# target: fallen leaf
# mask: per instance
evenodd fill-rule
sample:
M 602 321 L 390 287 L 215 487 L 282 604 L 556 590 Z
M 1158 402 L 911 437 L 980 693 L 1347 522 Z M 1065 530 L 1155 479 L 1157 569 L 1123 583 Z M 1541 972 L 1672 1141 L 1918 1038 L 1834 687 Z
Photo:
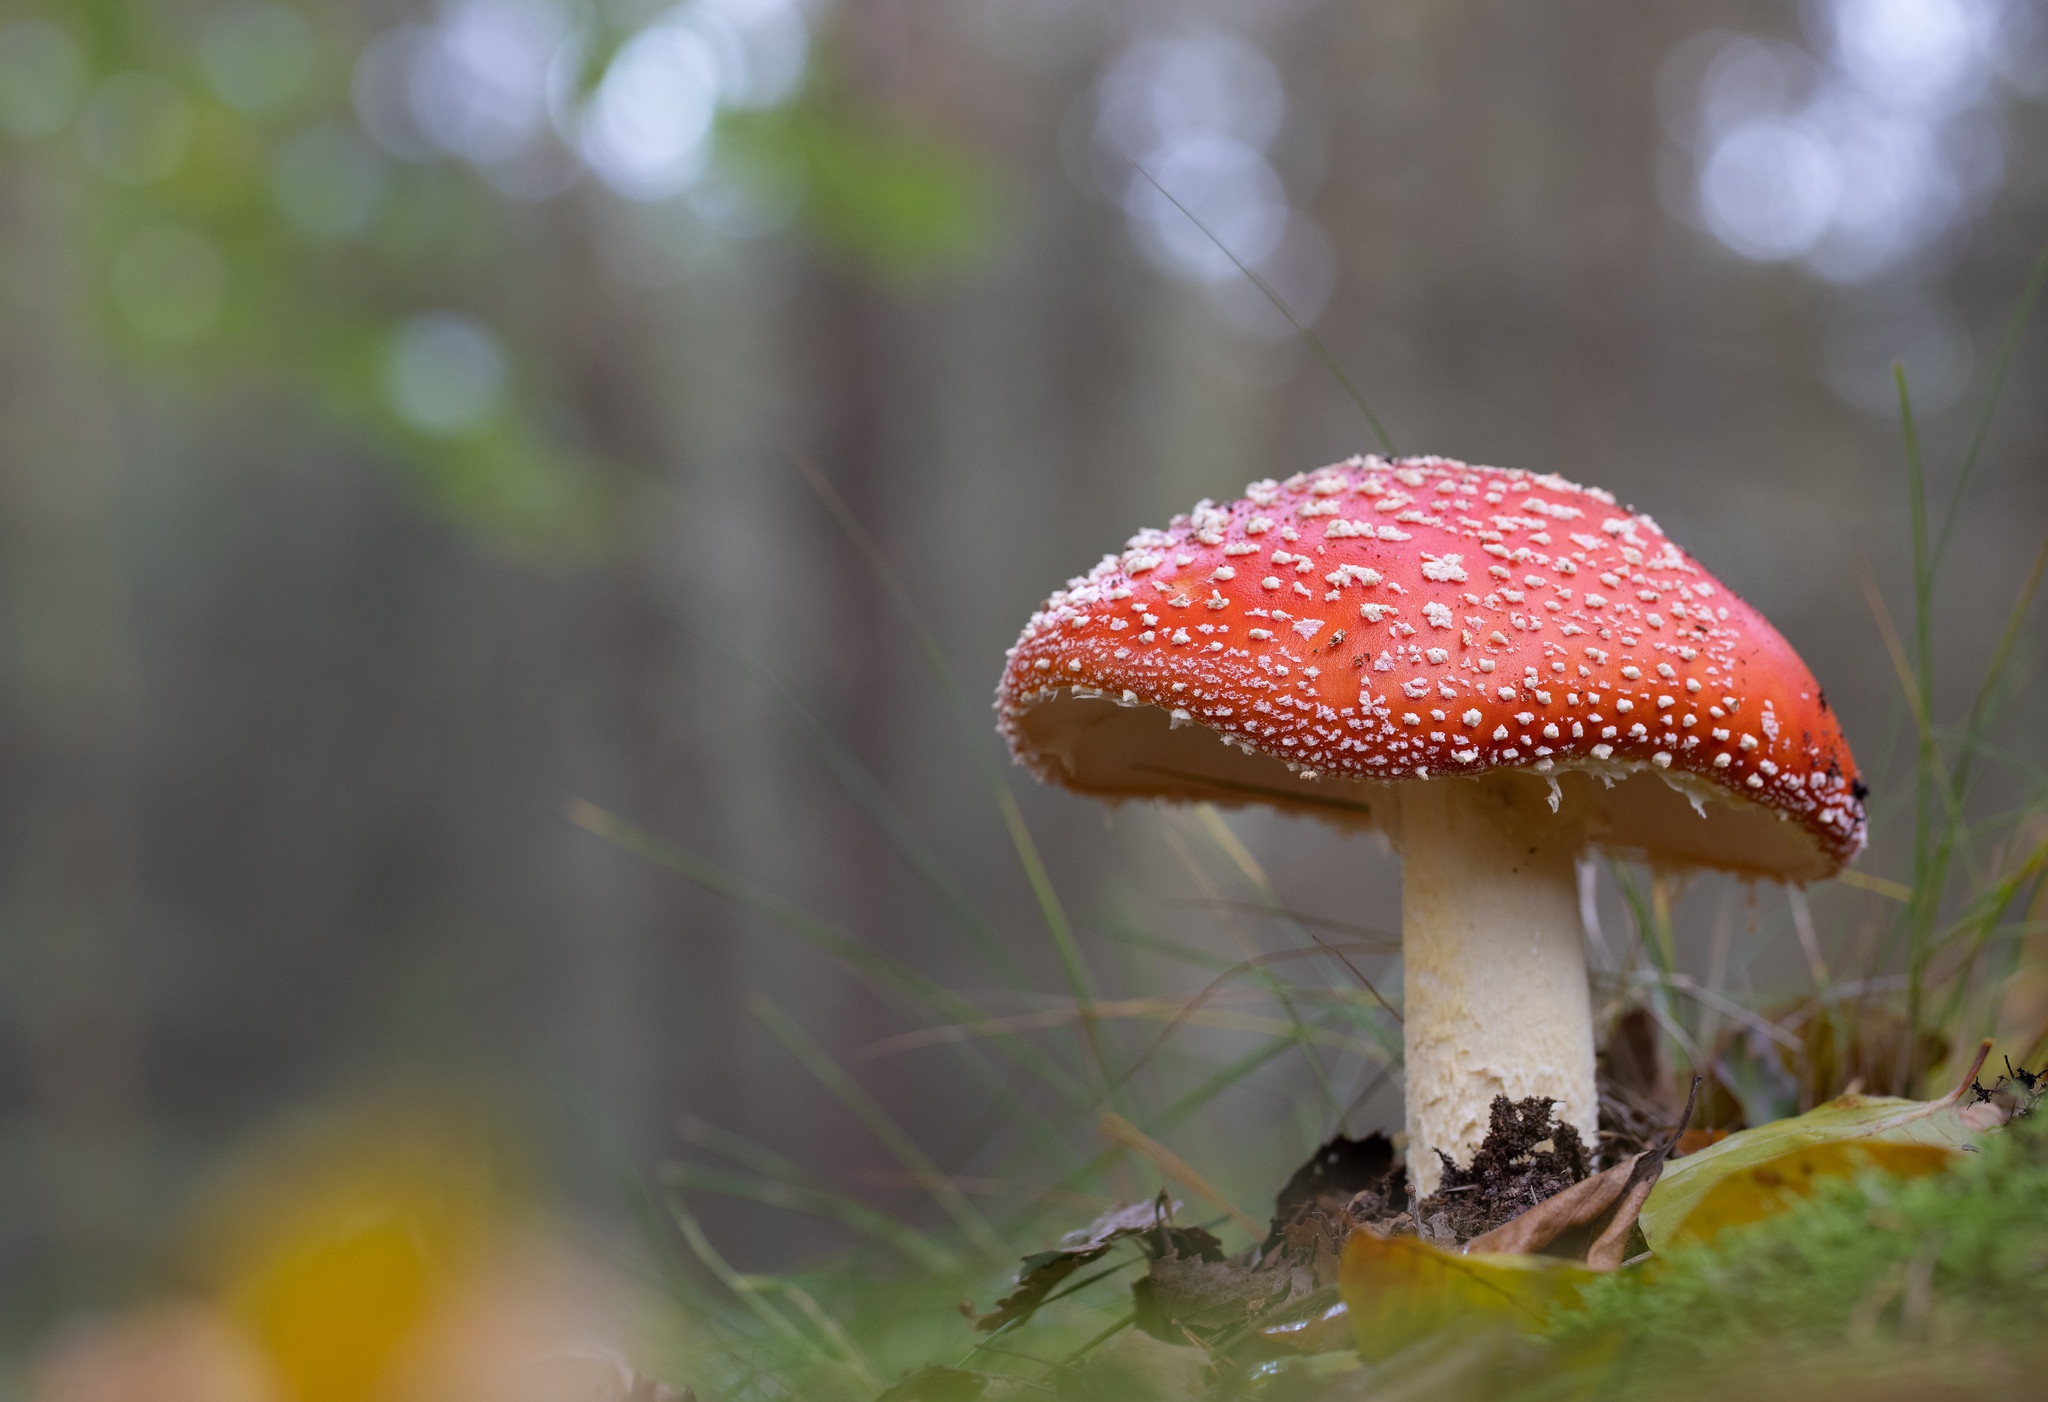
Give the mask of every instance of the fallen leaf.
M 1349 1327 L 1336 1291 L 1343 1243 L 1361 1223 L 1377 1222 L 1407 1201 L 1405 1174 L 1390 1139 L 1377 1132 L 1357 1140 L 1339 1134 L 1320 1146 L 1290 1177 L 1277 1196 L 1270 1230 L 1259 1247 L 1226 1261 L 1157 1254 L 1146 1277 L 1133 1285 L 1134 1321 L 1139 1329 L 1167 1343 L 1186 1344 L 1192 1339 L 1209 1343 L 1250 1330 L 1276 1349 L 1297 1352 L 1349 1347 Z
M 1592 1227 L 1610 1215 L 1630 1188 L 1630 1177 L 1642 1155 L 1638 1155 L 1567 1188 L 1498 1227 L 1474 1238 L 1469 1244 L 1470 1250 L 1484 1254 L 1531 1254 L 1543 1251 L 1568 1233 Z
M 1701 1082 L 1696 1076 L 1676 1128 L 1658 1145 L 1566 1188 L 1468 1243 L 1467 1252 L 1517 1255 L 1543 1252 L 1560 1258 L 1583 1261 L 1590 1269 L 1603 1272 L 1617 1269 L 1624 1260 L 1640 1214 L 1694 1110 Z
M 1585 1285 L 1598 1275 L 1583 1265 L 1540 1255 L 1457 1254 L 1409 1237 L 1382 1238 L 1361 1230 L 1352 1235 L 1343 1257 L 1341 1290 L 1358 1348 L 1367 1360 L 1380 1361 L 1425 1337 L 1456 1329 L 1459 1333 L 1532 1332 L 1540 1328 L 1554 1309 L 1576 1304 Z
M 1313 1354 L 1354 1348 L 1354 1334 L 1347 1305 L 1336 1289 L 1326 1289 L 1300 1302 L 1281 1322 L 1265 1324 L 1256 1330 L 1258 1338 L 1274 1350 L 1292 1354 Z
M 1206 1335 L 1242 1326 L 1288 1294 L 1292 1280 L 1289 1272 L 1255 1270 L 1243 1261 L 1209 1261 L 1168 1256 L 1154 1261 L 1146 1277 L 1132 1284 L 1136 1326 L 1155 1337 L 1173 1343 L 1187 1342 L 1182 1328 Z
M 1853 1143 L 1926 1146 L 1957 1153 L 1974 1147 L 1988 1133 L 1980 1107 L 1967 1096 L 1990 1045 L 1987 1041 L 1956 1090 L 1937 1100 L 1921 1102 L 1848 1093 L 1805 1114 L 1737 1132 L 1698 1153 L 1672 1162 L 1649 1194 L 1639 1222 L 1651 1249 L 1666 1250 L 1676 1242 L 1678 1229 L 1708 1194 L 1732 1175 L 1811 1146 Z
M 975 1319 L 975 1328 L 986 1333 L 1031 1317 L 1057 1286 L 1082 1266 L 1102 1258 L 1118 1240 L 1139 1239 L 1152 1256 L 1222 1261 L 1222 1243 L 1204 1228 L 1174 1226 L 1172 1217 L 1182 1204 L 1169 1201 L 1164 1194 L 1150 1202 L 1123 1205 L 1109 1211 L 1087 1227 L 1064 1235 L 1056 1247 L 1023 1258 L 1016 1279 L 1017 1289 L 998 1301 L 994 1310 Z
M 1262 1256 L 1280 1247 L 1287 1229 L 1315 1211 L 1334 1219 L 1350 1211 L 1363 1220 L 1376 1220 L 1406 1206 L 1406 1184 L 1402 1165 L 1388 1136 L 1376 1131 L 1356 1141 L 1340 1134 L 1320 1146 L 1291 1176 L 1279 1192 L 1269 1234 L 1260 1249 Z
M 1706 1129 L 1695 1128 L 1685 1130 L 1679 1137 L 1672 1151 L 1671 1157 L 1685 1157 L 1698 1153 L 1728 1137 L 1731 1131 L 1724 1129 Z
M 1961 1157 L 1960 1150 L 1926 1143 L 1895 1143 L 1882 1140 L 1861 1139 L 1811 1144 L 1732 1172 L 1718 1180 L 1699 1200 L 1671 1234 L 1670 1245 L 1679 1246 L 1707 1240 L 1728 1228 L 1762 1220 L 1813 1194 L 1818 1181 L 1877 1171 L 1904 1177 L 1919 1177 L 1945 1170 Z

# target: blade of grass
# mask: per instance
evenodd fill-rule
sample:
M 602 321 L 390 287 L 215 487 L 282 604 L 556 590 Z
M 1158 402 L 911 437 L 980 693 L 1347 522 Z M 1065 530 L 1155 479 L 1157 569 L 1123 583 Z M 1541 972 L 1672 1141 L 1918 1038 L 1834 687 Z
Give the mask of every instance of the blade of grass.
M 1245 263 L 1197 216 L 1142 165 L 1135 165 L 1137 172 L 1201 232 L 1264 297 L 1282 314 L 1327 371 L 1346 392 L 1367 420 L 1383 452 L 1390 456 L 1398 456 L 1393 442 L 1363 394 L 1341 367 L 1326 345 L 1295 313 L 1278 292 Z
M 1933 554 L 1933 564 L 1937 570 L 1944 555 L 1964 497 L 1985 441 L 2019 342 L 2044 284 L 2048 282 L 2048 244 L 2043 245 L 2009 320 L 1988 388 L 1946 509 Z
M 1364 948 L 1383 953 L 1398 953 L 1401 947 L 1400 941 L 1377 927 L 1304 914 L 1285 906 L 1249 901 L 1194 899 L 1166 901 L 1168 908 L 1219 909 L 1269 917 L 1307 929 L 1322 929 L 1353 937 L 1349 947 Z
M 1172 1029 L 1190 1025 L 1238 1031 L 1268 1033 L 1276 1029 L 1290 1030 L 1297 1045 L 1305 1042 L 1360 1054 L 1379 1048 L 1351 1032 L 1332 1030 L 1316 1020 L 1290 1020 L 1200 1006 L 1190 1010 L 1183 1000 L 1163 997 L 1105 1001 L 1092 1005 L 1091 1014 L 1101 1020 L 1165 1020 Z M 1061 1008 L 949 1025 L 886 1038 L 859 1049 L 860 1060 L 873 1061 L 919 1048 L 1071 1025 L 1082 1016 L 1078 1008 Z
M 1985 879 L 1973 862 L 1963 813 L 1977 754 L 1985 745 L 1985 737 L 2016 644 L 2048 564 L 2048 535 L 2044 535 L 2026 578 L 2009 611 L 2002 632 L 1955 747 L 1956 756 L 1948 772 L 1937 776 L 1946 821 L 1937 840 L 1929 878 L 1937 893 L 1937 905 L 1927 916 L 1930 924 L 1939 919 L 1938 896 L 1947 890 L 1949 871 L 1959 851 L 1963 857 L 1970 888 L 1981 887 Z M 1974 962 L 1978 948 L 2004 901 L 1986 913 L 1977 901 L 1950 930 L 1931 933 L 1927 940 L 1930 959 L 1943 948 L 1955 932 L 1973 928 L 1978 931 L 1968 958 Z
M 2027 575 L 2011 607 L 1984 678 L 1975 697 L 1958 745 L 1954 777 L 1949 784 L 1959 801 L 1967 787 L 1974 757 L 1992 713 L 1997 692 L 2010 665 L 2013 653 L 2048 567 L 2048 533 L 2044 533 Z
M 1914 829 L 1914 901 L 1907 912 L 1907 1032 L 1900 1049 L 1900 1083 L 1910 1095 L 1917 1073 L 1921 1036 L 1929 937 L 1946 881 L 1936 879 L 1934 827 L 1941 783 L 1938 748 L 1930 721 L 1933 713 L 1932 596 L 1931 554 L 1920 443 L 1906 372 L 1901 362 L 1892 366 L 1900 405 L 1902 442 L 1907 476 L 1914 596 L 1913 678 L 1917 717 L 1921 720 L 1915 774 Z
M 1795 885 L 1789 885 L 1785 888 L 1796 934 L 1808 964 L 1809 974 L 1818 993 L 1824 997 L 1831 980 L 1830 973 L 1822 951 L 1810 904 L 1803 889 Z
M 1288 1052 L 1299 1050 L 1299 1040 L 1291 1035 L 1274 1036 L 1262 1046 L 1224 1067 L 1201 1085 L 1188 1092 L 1155 1118 L 1156 1128 L 1166 1129 L 1182 1122 L 1267 1064 Z M 1114 1145 L 1100 1153 L 1081 1170 L 1070 1177 L 1069 1182 L 1089 1181 L 1103 1174 L 1111 1162 L 1125 1152 L 1120 1145 Z
M 1167 1026 L 1147 1047 L 1124 1074 L 1126 1079 L 1136 1075 L 1181 1028 L 1197 1015 L 1207 1002 L 1221 991 L 1232 979 L 1284 961 L 1317 956 L 1330 957 L 1333 951 L 1320 947 L 1277 951 L 1247 959 L 1220 974 L 1181 1006 Z M 1365 988 L 1398 1023 L 1401 1015 L 1368 983 Z M 1298 1028 L 1306 1030 L 1308 1024 L 1297 1016 L 1290 1016 L 1290 1022 Z
M 1135 1324 L 1137 1316 L 1133 1313 L 1108 1326 L 1065 1357 L 1057 1367 L 1061 1370 L 1071 1369 L 1096 1348 Z
M 884 1381 L 864 1352 L 839 1322 L 823 1309 L 810 1293 L 794 1282 L 787 1279 L 751 1277 L 788 1297 L 834 1347 L 847 1367 L 871 1390 L 878 1391 L 885 1387 Z
M 1226 1065 L 1205 1081 L 1184 1094 L 1156 1116 L 1154 1122 L 1159 1129 L 1166 1129 L 1177 1125 L 1258 1070 L 1299 1045 L 1293 1037 L 1279 1037 Z
M 627 1147 L 592 1095 L 580 1084 L 560 1074 L 555 1079 L 561 1093 L 594 1134 L 632 1216 L 654 1260 L 655 1271 L 670 1297 L 680 1304 L 701 1301 L 703 1293 L 690 1276 L 667 1228 L 665 1214 Z
M 789 1181 L 760 1178 L 700 1164 L 681 1162 L 669 1167 L 676 1186 L 748 1200 L 836 1223 L 900 1253 L 928 1271 L 942 1275 L 957 1275 L 963 1268 L 959 1256 L 919 1231 L 869 1207 L 839 1195 Z
M 969 728 L 968 748 L 997 806 L 1005 828 L 1025 872 L 1063 972 L 1077 1000 L 1092 997 L 1091 983 L 1068 918 L 1008 784 L 987 760 L 982 743 L 981 720 L 978 714 Z M 929 666 L 952 701 L 954 713 L 964 724 L 971 711 L 943 652 L 881 548 L 829 480 L 808 458 L 798 453 L 794 464 L 881 584 L 919 644 Z M 1102 1083 L 1108 1083 L 1107 1059 L 1093 1020 L 1083 1020 L 1084 1041 Z
M 1963 970 L 1953 980 L 1949 1005 L 1945 1012 L 1944 1021 L 1956 1014 L 1967 991 L 1968 971 L 2000 927 L 2003 915 L 2030 887 L 2035 886 L 2048 866 L 2048 839 L 2042 839 L 2025 858 L 2003 876 L 1980 891 L 1953 925 L 1938 942 L 1945 947 L 1953 939 L 1961 939 L 1965 946 L 1962 956 Z
M 1860 577 L 1867 603 L 1901 687 L 1901 693 L 1918 735 L 1924 737 L 1932 735 L 1932 719 L 1923 708 L 1912 663 L 1867 560 L 1860 563 Z
M 1094 986 L 1070 923 L 1015 798 L 1006 785 L 999 785 L 995 797 L 1004 823 L 1024 869 L 1052 941 L 1065 978 L 1074 996 L 1084 1009 L 1094 1001 Z M 1110 1080 L 1107 1055 L 1096 1019 L 1085 1014 L 1081 1021 L 1085 1043 L 1100 1081 L 1106 1088 Z
M 1265 869 L 1231 828 L 1213 803 L 1202 803 L 1196 810 L 1198 820 L 1213 842 L 1229 856 L 1264 902 L 1264 907 L 1282 927 L 1291 931 L 1297 939 L 1328 949 L 1335 948 L 1294 916 L 1281 901 Z M 1397 1023 L 1402 1016 L 1381 996 L 1362 972 L 1347 957 L 1339 956 L 1343 965 Z M 1395 951 L 1400 947 L 1398 941 L 1387 941 Z
M 1106 1112 L 1099 1116 L 1097 1122 L 1105 1136 L 1149 1161 L 1163 1175 L 1179 1183 L 1191 1193 L 1219 1209 L 1255 1241 L 1263 1239 L 1265 1228 L 1237 1206 L 1203 1175 L 1184 1160 L 1120 1116 Z
M 1015 1014 L 985 1015 L 975 1022 L 939 1024 L 892 1035 L 861 1046 L 855 1053 L 857 1061 L 867 1062 L 937 1045 L 1007 1032 L 1041 1031 L 1074 1024 L 1083 1014 L 1081 1007 L 1072 1005 L 1048 1007 Z M 1176 1025 L 1199 1011 L 1220 992 L 1214 984 L 1193 996 L 1159 995 L 1100 1001 L 1090 1004 L 1086 1014 L 1104 1021 L 1169 1017 Z M 1326 953 L 1323 950 L 1282 950 L 1234 965 L 1231 972 L 1250 972 L 1255 966 Z
M 1285 983 L 1262 964 L 1255 964 L 1259 975 L 1302 1040 L 1303 1059 L 1311 1071 L 1327 1111 L 1333 1115 L 1339 1111 L 1335 1087 L 1327 1067 L 1312 1046 L 1305 1024 Z M 1182 864 L 1197 889 L 1206 897 L 1216 901 L 1222 898 L 1206 864 L 1197 858 L 1179 832 L 1179 824 L 1171 817 L 1161 826 L 1161 838 Z M 1212 804 L 1199 804 L 1195 810 L 1196 825 L 1242 870 L 1248 870 L 1255 883 L 1262 874 L 1248 851 L 1223 826 L 1220 841 Z M 1229 928 L 1247 957 L 1257 958 L 1257 944 L 1232 924 Z M 1146 1054 L 1147 1060 L 1163 1042 L 1156 1041 Z M 1122 1079 L 1127 1082 L 1132 1075 L 1128 1070 Z M 1260 892 L 1271 899 L 1269 889 Z
M 1912 899 L 1912 888 L 1901 883 L 1851 869 L 1840 872 L 1834 879 L 1842 884 L 1870 892 L 1899 903 L 1909 903 Z
M 1795 1037 L 1752 1010 L 1684 973 L 1662 974 L 1646 970 L 1637 972 L 1631 977 L 1639 984 L 1657 985 L 1682 993 L 1703 1005 L 1708 1006 L 1757 1033 L 1796 1053 L 1803 1050 L 1803 1044 Z
M 577 799 L 568 806 L 569 819 L 587 831 L 759 913 L 793 935 L 921 1007 L 955 1021 L 979 1021 L 983 1012 L 960 996 L 853 939 L 838 928 L 688 852 L 664 842 L 594 804 Z M 1026 1063 L 1075 1104 L 1088 1098 L 1069 1073 L 1020 1037 L 995 1040 L 1007 1053 Z M 1033 1112 L 1019 1118 L 1018 1125 L 1048 1162 L 1070 1167 L 1076 1158 L 1071 1147 Z M 1002 1078 L 977 1057 L 961 1063 L 993 1093 L 1002 1093 Z
M 833 1361 L 823 1348 L 768 1302 L 758 1282 L 733 1268 L 710 1242 L 697 1219 L 679 1195 L 671 1194 L 666 1198 L 669 1214 L 693 1252 L 708 1271 L 776 1335 L 805 1353 L 815 1363 L 828 1365 Z
M 830 734 L 773 669 L 753 655 L 726 648 L 707 632 L 704 639 L 746 668 L 782 704 L 822 763 L 944 909 L 988 964 L 1015 987 L 1027 983 L 1024 972 L 989 920 L 929 846 L 878 779 L 847 747 Z
M 1131 921 L 1113 917 L 1103 921 L 1096 933 L 1103 938 L 1155 953 L 1192 966 L 1215 971 L 1230 967 L 1233 961 L 1228 957 L 1173 938 L 1157 935 Z
M 748 1010 L 879 1140 L 920 1183 L 977 1249 L 995 1261 L 1004 1261 L 1012 1254 L 1007 1245 L 952 1182 L 874 1100 L 772 1001 L 757 992 L 748 996 Z

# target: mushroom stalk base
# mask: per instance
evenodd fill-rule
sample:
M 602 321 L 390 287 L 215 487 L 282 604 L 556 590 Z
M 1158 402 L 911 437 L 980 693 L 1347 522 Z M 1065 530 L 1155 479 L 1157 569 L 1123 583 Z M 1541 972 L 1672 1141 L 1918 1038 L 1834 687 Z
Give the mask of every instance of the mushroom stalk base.
M 1435 1191 L 1442 1175 L 1436 1149 L 1467 1166 L 1485 1136 L 1494 1097 L 1556 1099 L 1558 1118 L 1577 1127 L 1591 1149 L 1598 1121 L 1593 1031 L 1576 876 L 1584 824 L 1570 813 L 1552 814 L 1540 784 L 1456 779 L 1402 785 L 1396 838 L 1403 860 L 1404 1022 L 1408 1177 L 1417 1199 Z

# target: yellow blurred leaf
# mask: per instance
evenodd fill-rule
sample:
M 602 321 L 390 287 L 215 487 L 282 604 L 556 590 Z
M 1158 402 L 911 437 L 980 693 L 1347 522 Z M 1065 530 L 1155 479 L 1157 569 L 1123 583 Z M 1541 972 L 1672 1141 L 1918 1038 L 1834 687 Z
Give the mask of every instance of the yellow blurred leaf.
M 355 1402 L 375 1396 L 446 1294 L 448 1264 L 431 1259 L 407 1212 L 398 1205 L 365 1201 L 363 1219 L 310 1215 L 239 1283 L 232 1296 L 233 1311 L 258 1341 L 292 1396 L 305 1402 Z
M 1727 1228 L 1762 1220 L 1813 1194 L 1818 1181 L 1876 1171 L 1912 1178 L 1943 1171 L 1960 1157 L 1960 1150 L 1933 1144 L 1857 1139 L 1811 1144 L 1726 1174 L 1701 1196 L 1669 1238 L 1673 1247 L 1708 1240 Z
M 366 1402 L 384 1395 L 500 1231 L 503 1201 L 480 1146 L 446 1115 L 438 1124 L 413 1111 L 341 1116 L 318 1131 L 294 1134 L 251 1156 L 202 1213 L 199 1237 L 220 1286 L 223 1313 L 252 1340 L 289 1402 Z
M 1342 1260 L 1341 1289 L 1360 1352 L 1372 1361 L 1388 1357 L 1420 1339 L 1453 1330 L 1461 1334 L 1532 1331 L 1540 1327 L 1554 1308 L 1575 1306 L 1585 1285 L 1599 1276 L 1580 1264 L 1538 1255 L 1457 1255 L 1410 1237 L 1380 1238 L 1363 1231 L 1352 1234 Z
M 1650 1194 L 1638 1221 L 1652 1249 L 1662 1251 L 1677 1243 L 1679 1229 L 1708 1196 L 1730 1177 L 1816 1146 L 1861 1146 L 1877 1155 L 1867 1162 L 1878 1167 L 1908 1160 L 1877 1146 L 1923 1146 L 1949 1156 L 1975 1147 L 2000 1116 L 1988 1117 L 1966 1094 L 1990 1045 L 1986 1042 L 1956 1090 L 1939 1099 L 1925 1102 L 1846 1094 L 1807 1113 L 1735 1133 L 1699 1153 L 1671 1162 Z M 1772 1171 L 1798 1174 L 1838 1160 L 1824 1153 L 1798 1168 Z M 1730 1189 L 1730 1203 L 1745 1199 L 1743 1189 Z

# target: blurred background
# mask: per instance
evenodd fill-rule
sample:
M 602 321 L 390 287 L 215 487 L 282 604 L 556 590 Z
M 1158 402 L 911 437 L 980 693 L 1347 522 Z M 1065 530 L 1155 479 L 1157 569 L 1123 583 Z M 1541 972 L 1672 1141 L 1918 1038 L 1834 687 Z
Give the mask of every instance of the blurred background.
M 1259 905 L 1380 930 L 1398 926 L 1398 870 L 1378 846 L 1271 816 L 1102 810 L 1009 773 L 986 704 L 1007 645 L 1048 590 L 1191 503 L 1374 447 L 1359 408 L 1217 243 L 1264 277 L 1364 390 L 1400 448 L 1567 475 L 1632 501 L 1777 623 L 1828 688 L 1876 792 L 1869 871 L 1898 877 L 1911 800 L 1901 694 L 1863 580 L 1903 619 L 1912 603 L 1895 359 L 1909 371 L 1936 505 L 1948 500 L 2009 315 L 2048 227 L 2048 4 L 2025 0 L 1520 5 L 1503 0 L 1080 3 L 1076 0 L 5 0 L 0 5 L 0 1319 L 12 1341 L 151 1278 L 194 1185 L 238 1142 L 298 1108 L 381 1088 L 453 1087 L 516 1122 L 550 1194 L 599 1238 L 632 1239 L 622 1178 L 732 1134 L 888 1209 L 934 1217 L 897 1160 L 774 1029 L 795 1026 L 972 1192 L 1030 1185 L 1002 1099 L 933 1049 L 874 1046 L 935 1017 L 806 946 L 769 895 L 1002 1015 L 1072 1010 L 1058 943 L 992 776 L 1015 797 L 1094 987 L 1110 996 L 1198 987 L 1212 975 L 1165 939 L 1234 959 L 1288 942 Z M 1938 705 L 1965 707 L 2048 515 L 2048 342 L 2025 340 L 1943 558 L 1934 637 Z M 1322 1134 L 1399 1124 L 1398 1081 L 1361 1075 L 1319 1092 L 1300 1058 L 1275 1057 L 1176 1134 L 1255 1203 Z M 1680 959 L 1760 997 L 1809 977 L 1784 894 L 1707 881 L 1688 889 L 1680 930 L 1747 922 L 1746 964 L 1703 936 Z M 839 1229 L 755 1203 L 704 1198 L 706 1232 L 742 1268 L 787 1267 L 844 1242 Z M 1825 957 L 1868 964 L 1882 897 L 1836 885 L 1811 894 Z M 2048 756 L 2024 696 L 1999 731 L 1991 807 L 2017 800 Z M 667 844 L 696 881 L 634 852 L 580 800 Z M 1249 1044 L 1225 1027 L 1186 1048 L 1187 1066 L 1226 1065 Z M 1158 1023 L 1105 1031 L 1128 1060 Z

